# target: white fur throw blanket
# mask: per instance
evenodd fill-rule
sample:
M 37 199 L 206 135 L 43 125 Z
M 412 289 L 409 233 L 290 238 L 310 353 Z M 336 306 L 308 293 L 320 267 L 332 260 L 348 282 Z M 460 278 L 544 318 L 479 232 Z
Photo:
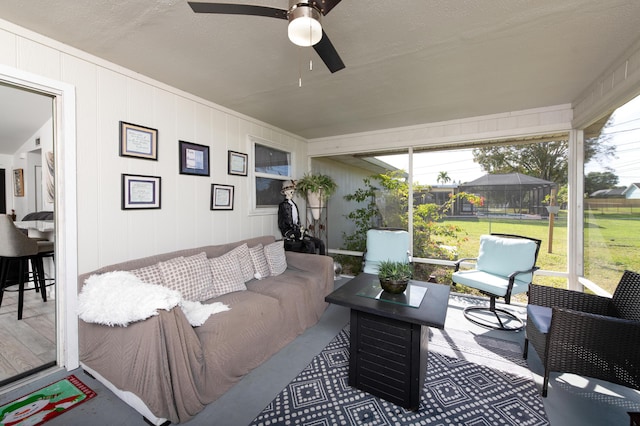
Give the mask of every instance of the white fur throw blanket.
M 179 304 L 192 326 L 200 326 L 213 314 L 229 310 L 228 306 L 219 302 L 208 304 L 183 300 L 180 292 L 158 285 L 145 283 L 131 273 L 124 271 L 115 271 L 98 275 L 92 275 L 86 280 L 78 299 L 78 315 L 83 321 L 111 326 L 121 326 L 125 327 L 130 323 L 142 320 L 158 315 L 158 310 L 163 309 L 169 311 Z

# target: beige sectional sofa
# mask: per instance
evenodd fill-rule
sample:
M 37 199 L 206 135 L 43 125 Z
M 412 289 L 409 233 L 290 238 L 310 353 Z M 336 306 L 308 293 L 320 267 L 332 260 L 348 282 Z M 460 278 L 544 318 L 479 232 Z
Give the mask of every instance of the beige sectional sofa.
M 167 281 L 181 281 L 185 275 L 203 272 L 211 273 L 212 281 L 204 290 L 196 289 L 190 297 L 215 296 L 201 303 L 220 302 L 228 306 L 229 310 L 212 315 L 199 327 L 192 326 L 179 306 L 166 310 L 159 310 L 157 315 L 123 326 L 109 326 L 79 320 L 80 356 L 82 367 L 142 414 L 152 424 L 161 424 L 167 421 L 178 423 L 187 421 L 220 396 L 252 369 L 265 361 L 306 329 L 317 322 L 327 306 L 323 298 L 333 290 L 333 262 L 330 257 L 282 251 L 280 261 L 286 260 L 285 271 L 275 275 L 265 271 L 264 262 L 256 268 L 255 253 L 267 253 L 266 247 L 275 248 L 277 254 L 281 247 L 272 236 L 264 236 L 222 245 L 202 247 L 168 253 L 108 266 L 78 277 L 79 291 L 89 277 L 113 271 L 130 271 L 145 282 L 164 280 L 172 276 L 178 277 Z M 237 275 L 236 258 L 239 262 L 244 285 L 228 287 L 228 275 Z M 188 269 L 167 271 L 175 262 Z M 175 282 L 154 283 L 175 288 Z M 272 259 L 267 257 L 267 268 L 273 268 Z M 184 293 L 191 291 L 184 288 L 185 283 L 179 283 Z M 233 262 L 233 268 L 226 268 L 225 263 Z M 251 249 L 250 257 L 246 258 L 247 248 Z M 207 259 L 202 263 L 203 251 Z M 199 260 L 190 264 L 186 260 Z M 276 270 L 284 267 L 276 264 Z

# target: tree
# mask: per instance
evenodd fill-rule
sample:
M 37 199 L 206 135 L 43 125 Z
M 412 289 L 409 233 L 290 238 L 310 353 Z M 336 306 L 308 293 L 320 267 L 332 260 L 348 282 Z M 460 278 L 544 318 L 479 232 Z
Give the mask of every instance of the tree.
M 606 172 L 591 172 L 587 174 L 584 180 L 584 189 L 586 194 L 591 194 L 596 191 L 603 189 L 608 189 L 616 187 L 620 179 L 613 172 L 608 171 Z
M 437 178 L 437 182 L 444 184 L 445 184 L 451 181 L 451 179 L 446 171 L 440 171 Z
M 567 183 L 568 177 L 568 141 L 564 140 L 537 143 L 496 146 L 473 149 L 474 160 L 488 173 L 520 173 L 544 179 L 562 185 Z M 597 137 L 584 140 L 584 163 L 594 160 L 601 163 L 615 156 L 616 147 L 611 143 L 611 135 L 603 134 Z M 612 123 L 611 118 L 603 128 L 611 127 Z
M 486 172 L 494 174 L 521 173 L 557 183 L 566 183 L 568 174 L 568 141 L 559 141 L 522 145 L 495 146 L 482 148 L 477 148 L 473 150 L 474 159 Z

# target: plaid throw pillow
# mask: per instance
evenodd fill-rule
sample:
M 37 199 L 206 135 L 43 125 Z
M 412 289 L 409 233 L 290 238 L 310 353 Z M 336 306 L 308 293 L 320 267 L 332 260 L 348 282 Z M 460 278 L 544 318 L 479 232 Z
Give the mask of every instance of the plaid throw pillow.
M 271 276 L 276 276 L 281 274 L 285 271 L 287 267 L 286 258 L 284 247 L 284 241 L 278 241 L 264 246 L 264 255 L 267 261 Z
M 255 277 L 259 280 L 266 278 L 270 276 L 270 270 L 267 261 L 265 257 L 263 247 L 261 243 L 256 246 L 249 248 L 249 252 L 253 265 L 255 272 Z
M 200 254 L 188 257 L 179 257 L 163 262 L 159 262 L 158 265 L 162 275 L 164 286 L 171 288 L 180 292 L 184 299 L 192 301 L 202 301 L 207 300 L 203 295 L 210 284 L 212 280 L 211 271 L 207 261 L 206 253 L 202 252 Z
M 163 285 L 163 278 L 160 270 L 157 264 L 129 271 L 131 273 L 145 283 Z
M 229 252 L 219 257 L 209 259 L 209 264 L 213 278 L 212 284 L 207 289 L 205 295 L 206 299 L 217 297 L 231 292 L 247 290 L 243 280 L 241 268 L 236 253 Z
M 245 283 L 254 278 L 255 271 L 249 253 L 249 249 L 246 243 L 239 246 L 228 252 L 236 255 L 240 264 L 241 269 L 242 273 L 243 279 Z

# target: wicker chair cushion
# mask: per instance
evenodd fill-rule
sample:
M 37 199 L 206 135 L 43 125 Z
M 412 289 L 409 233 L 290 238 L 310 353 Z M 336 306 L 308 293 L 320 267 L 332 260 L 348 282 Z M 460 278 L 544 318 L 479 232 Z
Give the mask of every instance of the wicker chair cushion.
M 501 276 L 507 276 L 516 271 L 530 270 L 535 265 L 537 246 L 535 242 L 527 239 L 506 238 L 490 235 L 482 235 L 480 239 L 480 249 L 476 267 L 478 270 Z M 516 279 L 529 283 L 532 279 L 532 273 L 518 275 Z
M 478 270 L 465 270 L 463 271 L 458 271 L 454 273 L 456 283 L 475 288 L 481 291 L 489 293 L 498 297 L 504 297 L 507 293 L 509 281 L 505 276 L 500 276 L 482 271 Z M 527 292 L 529 281 L 523 281 L 519 279 L 515 279 L 511 294 L 517 294 Z
M 527 321 L 531 322 L 539 332 L 546 335 L 549 331 L 552 315 L 552 308 L 534 305 L 527 305 Z

